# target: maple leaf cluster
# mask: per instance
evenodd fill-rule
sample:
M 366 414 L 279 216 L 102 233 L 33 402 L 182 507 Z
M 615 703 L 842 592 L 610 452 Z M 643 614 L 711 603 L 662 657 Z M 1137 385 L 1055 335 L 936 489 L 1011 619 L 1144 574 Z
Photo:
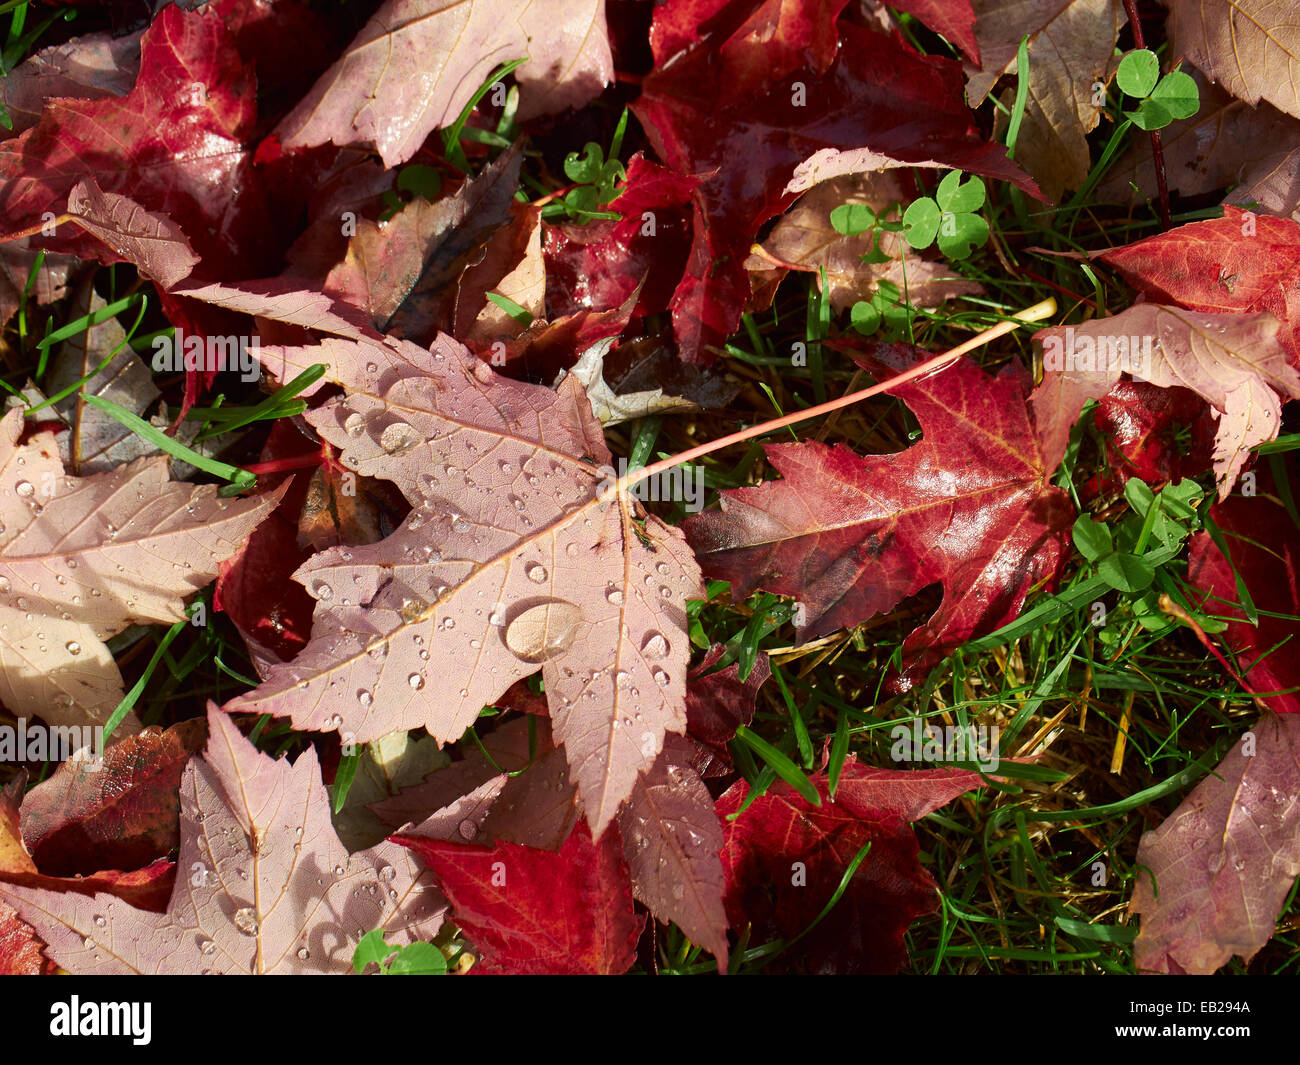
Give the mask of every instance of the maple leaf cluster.
M 922 54 L 883 7 L 837 0 L 674 0 L 654 6 L 586 0 L 385 0 L 346 41 L 329 18 L 293 0 L 212 0 L 196 10 L 172 3 L 128 33 L 90 32 L 39 50 L 0 81 L 8 127 L 0 140 L 0 320 L 25 322 L 31 308 L 74 299 L 88 327 L 61 349 L 49 401 L 0 419 L 0 703 L 15 718 L 115 732 L 99 761 L 68 760 L 29 790 L 21 773 L 0 797 L 0 971 L 140 973 L 349 973 L 360 940 L 378 929 L 389 947 L 455 939 L 486 973 L 625 973 L 660 922 L 673 924 L 725 973 L 737 941 L 780 943 L 774 970 L 893 973 L 906 964 L 905 931 L 938 901 L 911 825 L 988 780 L 970 769 L 878 769 L 841 750 L 759 782 L 735 763 L 773 666 L 761 651 L 744 664 L 697 626 L 708 578 L 798 601 L 798 646 L 887 615 L 937 585 L 939 604 L 906 634 L 882 681 L 894 695 L 916 687 L 952 652 L 1011 623 L 1066 572 L 1079 497 L 1055 479 L 1085 407 L 1130 469 L 1152 483 L 1208 473 L 1216 485 L 1215 521 L 1235 545 L 1198 533 L 1188 576 L 1208 601 L 1233 602 L 1243 576 L 1259 610 L 1233 613 L 1224 638 L 1268 711 L 1254 761 L 1234 753 L 1141 847 L 1161 891 L 1137 888 L 1139 967 L 1202 972 L 1259 950 L 1295 876 L 1295 662 L 1271 651 L 1296 633 L 1294 510 L 1283 479 L 1258 470 L 1258 493 L 1232 494 L 1300 394 L 1300 231 L 1296 150 L 1279 154 L 1275 133 L 1300 115 L 1273 36 L 1228 43 L 1175 5 L 1170 24 L 1190 62 L 1253 111 L 1248 166 L 1222 215 L 1094 254 L 1142 295 L 1142 303 L 1034 336 L 1042 353 L 1125 346 L 1146 364 L 1050 362 L 1039 380 L 1014 359 L 994 372 L 964 359 L 890 389 L 920 428 L 918 440 L 889 455 L 808 438 L 764 447 L 769 479 L 720 492 L 719 505 L 673 524 L 620 477 L 606 426 L 725 405 L 743 386 L 726 372 L 726 340 L 792 276 L 809 275 L 834 313 L 890 285 L 927 309 L 985 290 L 896 234 L 841 232 L 832 210 L 854 203 L 883 218 L 940 167 L 984 176 L 1022 204 L 1058 199 L 1088 182 L 1093 82 L 1109 83 L 1124 16 L 1120 3 L 1033 4 L 1029 13 L 985 0 L 896 4 L 965 59 Z M 210 472 L 185 424 L 224 372 L 207 361 L 181 366 L 177 410 L 141 435 L 103 410 L 143 413 L 161 395 L 96 289 L 93 264 L 132 268 L 178 338 L 252 337 L 266 388 L 301 400 L 243 460 L 270 484 L 241 495 L 194 483 L 147 442 L 162 434 Z M 137 717 L 112 642 L 134 626 L 189 622 L 185 599 L 216 581 L 212 603 L 242 636 L 257 680 L 165 729 Z M 529 202 L 526 191 L 559 134 L 611 99 L 627 105 L 642 139 L 626 164 L 569 156 L 564 187 Z M 1032 75 L 1015 160 L 973 110 L 1015 67 L 1025 32 Z M 913 346 L 854 340 L 834 351 L 880 382 L 930 357 Z M 1187 195 L 1206 192 L 1204 111 L 1166 141 Z M 1160 447 L 1160 430 L 1200 419 L 1203 463 Z M 1248 791 L 1257 838 L 1234 828 L 1232 780 Z M 272 757 L 260 736 L 269 720 L 294 757 Z M 635 94 L 615 73 L 645 54 Z M 1117 168 L 1146 183 L 1145 161 L 1124 156 Z

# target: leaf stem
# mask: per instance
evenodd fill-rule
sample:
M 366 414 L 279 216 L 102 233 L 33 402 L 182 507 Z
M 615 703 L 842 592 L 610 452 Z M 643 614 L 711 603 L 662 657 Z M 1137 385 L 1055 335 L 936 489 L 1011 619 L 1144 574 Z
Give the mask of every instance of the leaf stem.
M 970 351 L 985 345 L 1027 323 L 1044 320 L 1056 312 L 1057 302 L 1050 297 L 1024 310 L 1017 315 L 982 331 L 961 344 L 883 382 L 812 407 L 744 429 L 625 474 L 615 486 L 618 491 L 626 491 L 639 482 L 654 477 L 668 469 L 737 443 L 825 414 L 833 412 L 945 368 Z
M 1166 230 L 1172 227 L 1169 192 L 1161 136 L 1159 130 L 1151 130 L 1150 135 L 1153 157 L 1153 163 L 1158 192 L 1161 218 L 1163 226 Z M 1124 0 L 1124 5 L 1133 34 L 1135 47 L 1142 50 L 1146 47 L 1137 8 L 1136 0 Z

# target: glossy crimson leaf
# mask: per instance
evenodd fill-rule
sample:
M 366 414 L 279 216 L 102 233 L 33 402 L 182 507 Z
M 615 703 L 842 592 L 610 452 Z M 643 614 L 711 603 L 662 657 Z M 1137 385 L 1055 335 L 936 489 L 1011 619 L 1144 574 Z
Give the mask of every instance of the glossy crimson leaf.
M 936 582 L 943 587 L 944 599 L 929 621 L 906 637 L 900 685 L 910 686 L 938 659 L 968 639 L 992 631 L 1014 618 L 1029 591 L 1056 578 L 1074 511 L 1062 491 L 1052 486 L 1025 400 L 1026 376 L 1014 365 L 993 378 L 963 359 L 935 376 L 894 390 L 916 416 L 924 433 L 922 441 L 895 455 L 860 456 L 845 446 L 811 442 L 767 445 L 766 457 L 783 479 L 722 493 L 722 509 L 689 517 L 683 526 L 706 574 L 733 581 L 733 594 L 745 595 L 757 588 L 792 596 L 804 605 L 809 623 L 798 632 L 803 640 L 860 623 Z
M 594 844 L 585 823 L 579 822 L 560 851 L 552 852 L 502 842 L 490 848 L 430 839 L 406 832 L 389 838 L 412 849 L 433 872 L 452 905 L 453 920 L 481 954 L 480 971 L 507 974 L 595 975 L 624 973 L 635 959 L 635 949 L 644 921 L 634 914 L 629 873 L 617 832 L 608 831 Z

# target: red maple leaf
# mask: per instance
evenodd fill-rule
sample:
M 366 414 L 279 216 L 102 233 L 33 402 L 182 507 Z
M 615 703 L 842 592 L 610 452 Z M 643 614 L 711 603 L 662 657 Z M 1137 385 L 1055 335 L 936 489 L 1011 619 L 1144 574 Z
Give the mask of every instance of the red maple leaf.
M 950 166 L 1012 181 L 1037 195 L 1037 190 L 1007 158 L 1004 149 L 982 139 L 964 102 L 961 66 L 953 61 L 919 55 L 899 39 L 836 20 L 847 0 L 766 1 L 758 8 L 736 0 L 701 4 L 686 0 L 657 7 L 651 37 L 656 63 L 633 107 L 658 155 L 676 171 L 705 176 L 695 195 L 694 238 L 687 270 L 672 300 L 674 327 L 683 358 L 700 363 L 713 360 L 705 348 L 733 332 L 750 289 L 742 261 L 759 226 L 795 200 L 786 190 L 796 167 L 818 151 L 867 149 L 906 162 L 940 161 Z
M 930 620 L 903 643 L 902 687 L 916 682 L 935 661 L 968 639 L 992 631 L 1016 617 L 1028 591 L 1058 575 L 1074 512 L 1064 494 L 1052 485 L 1025 402 L 1027 380 L 1014 365 L 991 379 L 972 363 L 958 362 L 934 377 L 894 389 L 920 421 L 924 440 L 896 455 L 860 456 L 845 446 L 807 442 L 766 446 L 767 459 L 784 479 L 723 493 L 721 510 L 693 515 L 682 525 L 707 575 L 732 581 L 734 595 L 744 596 L 758 587 L 794 597 L 802 604 L 807 623 L 798 630 L 805 640 L 860 623 L 937 581 L 945 596 Z
M 961 770 L 898 771 L 863 767 L 851 757 L 844 765 L 833 800 L 825 772 L 811 778 L 823 803 L 816 808 L 786 783 L 775 784 L 734 820 L 727 820 L 741 808 L 750 787 L 740 780 L 718 800 L 717 810 L 726 835 L 722 855 L 727 881 L 726 906 L 736 930 L 752 924 L 751 943 L 756 944 L 779 937 L 788 941 L 803 936 L 783 968 L 795 966 L 817 973 L 893 973 L 907 960 L 902 938 L 914 919 L 934 909 L 937 891 L 934 881 L 918 862 L 919 843 L 907 825 L 982 782 L 978 773 Z M 869 842 L 870 850 L 831 912 L 804 936 L 835 893 L 852 859 Z
M 1256 214 L 1225 205 L 1223 218 L 1194 222 L 1101 254 L 1098 258 L 1117 269 L 1127 281 L 1154 302 L 1175 303 L 1192 310 L 1216 313 L 1269 311 L 1284 324 L 1278 338 L 1294 364 L 1300 365 L 1300 224 L 1290 219 Z
M 452 905 L 455 922 L 481 953 L 480 971 L 507 974 L 619 974 L 631 967 L 644 920 L 634 914 L 629 871 L 617 831 L 609 830 L 594 844 L 586 824 L 580 820 L 558 853 L 502 842 L 489 849 L 400 833 L 390 838 L 413 849 L 432 870 Z

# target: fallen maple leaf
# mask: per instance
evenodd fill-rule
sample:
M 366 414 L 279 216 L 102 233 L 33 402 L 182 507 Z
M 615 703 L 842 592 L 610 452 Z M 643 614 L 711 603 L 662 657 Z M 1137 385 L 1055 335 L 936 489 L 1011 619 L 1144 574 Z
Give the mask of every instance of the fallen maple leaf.
M 711 795 L 691 763 L 693 751 L 690 741 L 670 736 L 653 769 L 637 779 L 626 805 L 620 810 L 619 823 L 634 894 L 660 920 L 677 924 L 688 938 L 707 949 L 717 960 L 719 972 L 726 972 L 728 955 L 727 920 L 723 902 L 724 875 L 720 854 L 724 834 Z
M 1222 532 L 1232 561 L 1225 559 L 1207 532 L 1197 532 L 1189 548 L 1188 583 L 1205 593 L 1204 610 L 1211 615 L 1230 618 L 1224 639 L 1253 689 L 1262 694 L 1260 701 L 1279 713 L 1300 713 L 1300 611 L 1300 539 L 1284 500 L 1296 498 L 1300 485 L 1289 471 L 1286 483 L 1277 484 L 1267 465 L 1258 470 L 1254 496 L 1236 493 L 1212 507 L 1211 516 Z M 1250 624 L 1238 602 L 1237 577 L 1244 581 L 1258 613 L 1258 624 Z
M 350 970 L 354 946 L 366 932 L 380 927 L 395 945 L 431 938 L 441 923 L 446 903 L 406 850 L 388 842 L 350 856 L 335 835 L 313 747 L 291 764 L 261 755 L 225 715 L 211 707 L 208 718 L 210 736 L 203 759 L 192 759 L 181 781 L 180 872 L 167 914 L 154 914 L 129 907 L 104 894 L 84 895 L 2 884 L 0 894 L 48 942 L 50 956 L 72 973 L 343 973 Z
M 906 822 L 915 821 L 983 782 L 978 772 L 948 769 L 904 771 L 867 768 L 850 756 L 843 766 L 833 799 L 825 772 L 810 778 L 822 801 L 816 808 L 784 782 L 777 782 L 732 819 L 745 803 L 750 785 L 740 780 L 716 802 L 726 838 L 722 853 L 727 883 L 726 906 L 736 929 L 752 926 L 751 943 L 802 936 L 834 895 L 852 859 L 868 842 L 871 848 L 833 909 L 800 943 L 796 957 L 778 963 L 781 967 L 821 973 L 894 973 L 907 961 L 902 939 L 913 920 L 935 908 L 938 891 L 933 879 L 918 862 L 918 842 Z
M 371 18 L 348 47 L 276 130 L 283 145 L 290 149 L 327 143 L 373 146 L 390 169 L 412 157 L 432 130 L 450 125 L 480 85 L 501 62 L 528 59 L 515 73 L 522 90 L 520 119 L 585 104 L 612 79 L 613 67 L 605 25 L 604 0 L 535 0 L 521 8 L 485 0 L 389 0 Z
M 451 903 L 454 921 L 480 953 L 482 971 L 513 974 L 618 974 L 626 971 L 635 959 L 635 948 L 645 922 L 634 914 L 628 871 L 616 832 L 607 833 L 595 844 L 585 824 L 578 824 L 558 853 L 501 842 L 490 848 L 429 839 L 408 832 L 390 838 L 413 850 L 432 871 Z
M 1267 714 L 1156 830 L 1143 834 L 1136 860 L 1140 868 L 1130 910 L 1143 918 L 1135 949 L 1135 966 L 1141 971 L 1211 974 L 1237 954 L 1248 962 L 1271 937 L 1284 902 L 1300 870 L 1300 801 L 1296 795 L 1297 770 L 1300 765 L 1300 716 Z
M 1295 366 L 1300 367 L 1300 223 L 1225 206 L 1223 217 L 1190 223 L 1101 254 L 1099 258 L 1119 271 L 1127 281 L 1154 302 L 1178 304 L 1192 310 L 1214 313 L 1268 311 L 1284 325 L 1279 337 Z
M 128 95 L 89 100 L 63 99 L 48 101 L 37 124 L 17 137 L 0 143 L 0 200 L 9 230 L 41 224 L 52 205 L 61 204 L 79 181 L 91 174 L 105 192 L 122 194 L 184 229 L 202 258 L 205 271 L 246 274 L 273 251 L 274 226 L 245 144 L 256 119 L 255 83 L 219 16 L 186 12 L 171 3 L 162 9 L 141 39 L 140 73 Z M 56 236 L 43 238 L 47 247 L 83 253 L 86 239 L 79 230 L 61 228 Z
M 21 446 L 22 412 L 14 409 L 0 423 L 0 684 L 0 698 L 14 714 L 38 715 L 51 725 L 103 724 L 124 696 L 121 674 L 104 641 L 134 623 L 185 621 L 183 597 L 202 588 L 277 500 L 274 494 L 243 500 L 218 499 L 215 487 L 169 482 L 164 458 L 144 459 L 85 478 L 65 477 L 52 434 L 43 431 Z M 131 713 L 123 723 L 124 732 L 137 731 L 140 725 Z
M 1005 179 L 1037 195 L 1037 189 L 997 146 L 981 139 L 963 98 L 958 65 L 946 59 L 919 55 L 895 38 L 836 20 L 847 0 L 768 0 L 759 7 L 731 0 L 712 4 L 675 3 L 657 7 L 650 36 L 656 64 L 633 108 L 658 156 L 680 173 L 708 175 L 695 193 L 694 238 L 687 270 L 672 300 L 674 329 L 684 359 L 691 362 L 713 361 L 705 346 L 719 344 L 738 324 L 748 288 L 742 259 L 760 225 L 793 202 L 789 186 L 797 166 L 818 152 L 867 150 L 903 163 L 936 163 Z
M 1219 415 L 1213 458 L 1220 499 L 1227 496 L 1255 446 L 1275 437 L 1281 422 L 1281 397 L 1300 398 L 1300 372 L 1290 364 L 1279 340 L 1280 324 L 1272 314 L 1205 314 L 1144 302 L 1116 315 L 1075 326 L 1055 327 L 1034 334 L 1044 345 L 1045 365 L 1060 356 L 1059 365 L 1045 369 L 1043 381 L 1031 397 L 1043 452 L 1059 461 L 1072 425 L 1087 400 L 1100 398 L 1112 388 L 1124 370 L 1159 387 L 1181 386 L 1201 396 Z M 1116 341 L 1122 337 L 1128 350 L 1127 358 L 1116 358 Z M 1081 359 L 1081 368 L 1072 368 L 1071 359 Z
M 976 366 L 961 360 L 926 380 L 894 389 L 921 422 L 923 440 L 899 454 L 861 457 L 845 446 L 810 442 L 766 445 L 767 459 L 783 479 L 722 493 L 721 511 L 689 516 L 683 527 L 707 574 L 731 581 L 737 597 L 761 588 L 796 598 L 805 607 L 807 622 L 798 635 L 806 640 L 864 621 L 938 581 L 945 595 L 934 615 L 904 641 L 901 683 L 909 686 L 934 662 L 969 638 L 994 630 L 1015 617 L 1029 590 L 1056 577 L 1073 512 L 1067 498 L 1048 481 L 1054 466 L 1044 461 L 1025 402 L 1026 379 L 1016 366 L 991 379 Z
M 611 493 L 610 453 L 578 383 L 567 378 L 559 391 L 502 378 L 449 337 L 439 336 L 430 352 L 404 341 L 356 343 L 335 338 L 309 348 L 260 349 L 266 367 L 281 378 L 319 361 L 349 394 L 307 416 L 349 470 L 394 482 L 414 508 L 401 529 L 377 545 L 322 551 L 296 573 L 317 602 L 311 643 L 289 664 L 272 666 L 263 685 L 228 707 L 288 717 L 301 729 L 339 730 L 361 743 L 399 729 L 424 726 L 440 741 L 458 739 L 486 705 L 541 666 L 557 740 L 563 745 L 591 825 L 598 836 L 630 792 L 638 773 L 652 769 L 666 733 L 685 730 L 686 599 L 703 595 L 699 572 L 681 533 L 648 514 L 627 493 Z
M 179 784 L 185 764 L 207 739 L 206 721 L 196 718 L 166 729 L 149 728 L 110 746 L 96 763 L 72 759 L 61 762 L 50 776 L 27 792 L 21 808 L 21 834 L 38 867 L 51 875 L 72 876 L 107 868 L 136 869 L 169 854 L 178 842 Z
M 1235 96 L 1253 105 L 1264 99 L 1288 114 L 1300 117 L 1300 29 L 1290 5 L 1270 0 L 1171 0 L 1168 30 L 1174 52 L 1184 56 Z
M 1049 199 L 1058 201 L 1065 190 L 1081 186 L 1092 168 L 1087 135 L 1096 128 L 1105 105 L 1095 103 L 1095 85 L 1109 83 L 1119 62 L 1114 50 L 1118 36 L 1127 21 L 1121 0 L 972 0 L 976 16 L 975 33 L 983 60 L 982 68 L 967 66 L 967 92 L 973 107 L 983 101 L 1001 76 L 1015 73 L 1020 39 L 1028 37 L 1029 72 L 1025 112 L 1015 147 L 1017 162 L 1029 172 Z M 1017 90 L 1011 89 L 1004 102 L 1009 106 Z

